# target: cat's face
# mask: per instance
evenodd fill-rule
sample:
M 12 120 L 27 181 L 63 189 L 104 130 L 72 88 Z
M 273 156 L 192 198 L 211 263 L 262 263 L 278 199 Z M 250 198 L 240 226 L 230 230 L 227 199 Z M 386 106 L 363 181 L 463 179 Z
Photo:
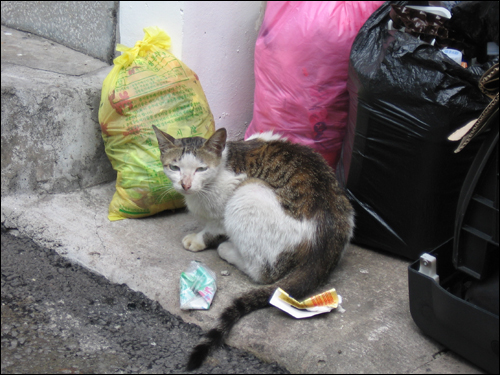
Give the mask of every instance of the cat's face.
M 223 128 L 216 131 L 209 140 L 205 140 L 204 138 L 198 137 L 175 139 L 166 133 L 153 126 L 158 140 L 164 172 L 171 181 L 175 190 L 184 195 L 189 195 L 199 193 L 216 178 L 221 164 L 222 152 L 225 148 L 226 136 L 226 132 Z

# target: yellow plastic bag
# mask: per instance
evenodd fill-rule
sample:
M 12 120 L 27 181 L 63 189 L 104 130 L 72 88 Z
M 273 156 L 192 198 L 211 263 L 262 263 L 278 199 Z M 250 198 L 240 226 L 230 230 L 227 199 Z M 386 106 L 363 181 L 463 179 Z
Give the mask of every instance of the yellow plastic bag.
M 124 53 L 114 60 L 114 67 L 103 82 L 99 114 L 99 121 L 107 155 L 117 173 L 116 190 L 109 207 L 109 220 L 113 221 L 128 218 L 137 218 L 151 215 L 167 209 L 179 208 L 185 206 L 182 197 L 173 190 L 170 180 L 165 176 L 160 160 L 160 153 L 152 124 L 175 138 L 195 136 L 209 138 L 215 131 L 214 119 L 197 75 L 179 60 L 166 50 L 170 48 L 170 39 L 164 31 L 156 27 L 144 28 L 145 37 L 131 49 L 119 44 L 116 49 Z

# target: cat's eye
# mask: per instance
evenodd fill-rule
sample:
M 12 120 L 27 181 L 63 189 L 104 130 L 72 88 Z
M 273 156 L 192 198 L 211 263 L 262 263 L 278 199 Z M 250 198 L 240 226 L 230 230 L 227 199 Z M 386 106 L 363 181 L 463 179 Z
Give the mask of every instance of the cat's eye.
M 196 169 L 196 172 L 203 172 L 207 170 L 209 168 L 205 167 L 200 167 Z
M 180 171 L 180 168 L 177 166 L 170 164 L 169 167 L 170 170 L 175 171 Z

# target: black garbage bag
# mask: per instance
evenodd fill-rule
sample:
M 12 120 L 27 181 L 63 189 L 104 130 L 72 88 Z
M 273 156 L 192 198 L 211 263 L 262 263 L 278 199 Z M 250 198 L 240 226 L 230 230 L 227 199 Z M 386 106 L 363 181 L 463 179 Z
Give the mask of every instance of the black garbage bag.
M 453 131 L 478 116 L 490 100 L 478 89 L 478 81 L 484 69 L 465 69 L 447 57 L 440 49 L 404 32 L 388 29 L 390 2 L 386 2 L 369 18 L 356 37 L 351 50 L 348 86 L 350 104 L 346 137 L 337 171 L 356 210 L 356 227 L 353 242 L 372 248 L 384 250 L 414 259 L 453 238 L 455 213 L 460 190 L 467 172 L 482 139 L 476 139 L 462 153 L 454 154 L 457 144 L 446 140 Z M 407 2 L 398 2 L 401 6 Z

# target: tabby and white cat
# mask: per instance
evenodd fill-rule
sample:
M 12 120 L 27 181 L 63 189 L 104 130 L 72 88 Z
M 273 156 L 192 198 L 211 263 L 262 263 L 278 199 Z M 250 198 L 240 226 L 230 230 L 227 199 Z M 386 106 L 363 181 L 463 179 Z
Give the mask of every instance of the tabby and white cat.
M 270 284 L 236 298 L 223 312 L 216 327 L 208 331 L 203 339 L 192 351 L 187 366 L 188 370 L 198 368 L 213 348 L 222 344 L 234 324 L 243 316 L 255 310 L 266 307 L 274 291 L 280 287 L 296 298 L 304 298 L 325 281 L 332 270 L 336 266 L 352 235 L 354 224 L 352 207 L 335 177 L 334 173 L 321 156 L 305 146 L 293 144 L 270 133 L 261 134 L 244 142 L 226 142 L 226 129 L 219 129 L 207 140 L 199 137 L 176 139 L 154 127 L 158 141 L 165 173 L 172 182 L 175 190 L 184 195 L 188 209 L 206 224 L 202 231 L 185 236 L 182 242 L 186 249 L 194 251 L 216 248 L 221 257 L 244 272 L 257 283 Z

